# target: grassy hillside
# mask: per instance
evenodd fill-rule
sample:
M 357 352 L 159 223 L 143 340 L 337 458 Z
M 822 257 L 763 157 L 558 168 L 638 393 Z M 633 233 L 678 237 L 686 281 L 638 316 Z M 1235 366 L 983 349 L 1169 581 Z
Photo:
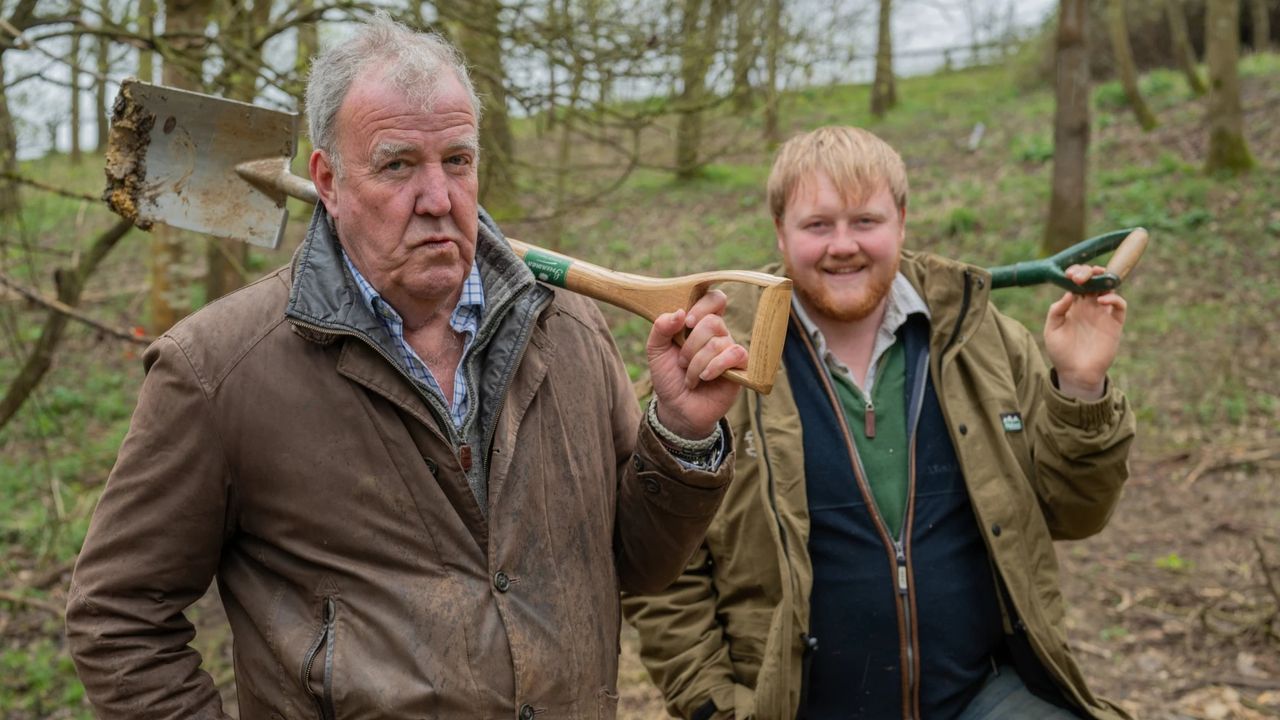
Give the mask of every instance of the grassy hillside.
M 1143 77 L 1143 88 L 1162 126 L 1144 135 L 1126 113 L 1118 84 L 1096 87 L 1089 234 L 1139 224 L 1151 230 L 1154 243 L 1126 290 L 1131 309 L 1124 348 L 1113 374 L 1138 411 L 1141 427 L 1130 491 L 1111 528 L 1094 540 L 1060 547 L 1072 609 L 1073 640 L 1098 686 L 1145 717 L 1202 716 L 1211 703 L 1225 704 L 1238 717 L 1277 710 L 1277 602 L 1265 584 L 1262 556 L 1280 574 L 1280 500 L 1274 492 L 1280 434 L 1280 350 L 1269 339 L 1280 330 L 1280 125 L 1280 55 L 1254 55 L 1242 62 L 1248 140 L 1261 168 L 1245 178 L 1205 177 L 1200 170 L 1206 142 L 1203 101 L 1192 98 L 1180 75 L 1160 70 Z M 0 435 L 0 718 L 89 718 L 60 635 L 68 572 L 130 416 L 142 373 L 136 348 L 73 324 L 41 389 Z M 900 81 L 901 106 L 882 122 L 870 122 L 866 87 L 819 88 L 789 95 L 783 105 L 784 125 L 792 131 L 829 123 L 866 124 L 900 149 L 910 167 L 909 245 L 989 266 L 1034 257 L 1043 228 L 1052 158 L 1052 94 L 1047 88 L 1023 89 L 1012 68 L 990 68 Z M 711 120 L 708 136 L 723 152 L 698 181 L 675 185 L 661 169 L 639 169 L 613 194 L 566 217 L 555 239 L 552 222 L 506 222 L 508 233 L 618 269 L 657 275 L 764 264 L 774 258 L 774 239 L 762 196 L 770 153 L 756 141 L 759 121 L 724 114 Z M 24 190 L 25 209 L 0 235 L 0 272 L 52 296 L 52 269 L 66 264 L 114 219 L 99 203 Z M 117 327 L 145 326 L 147 234 L 134 231 L 121 243 L 89 284 L 83 307 L 95 317 Z M 44 311 L 0 294 L 0 385 L 9 385 L 43 322 Z M 89 157 L 73 168 L 63 157 L 28 163 L 22 171 L 49 184 L 96 196 L 102 186 L 101 158 Z M 194 612 L 202 631 L 197 641 L 220 684 L 230 691 L 229 648 L 215 602 L 206 599 Z M 628 643 L 623 672 L 624 716 L 656 717 L 660 710 Z M 1038 332 L 1054 290 L 1001 290 L 996 303 Z M 640 370 L 645 323 L 609 310 L 623 355 Z M 550 165 L 555 145 L 529 121 L 518 128 L 522 160 L 535 167 Z M 642 140 L 648 166 L 670 163 L 672 123 L 648 131 Z M 526 208 L 538 215 L 549 203 L 546 182 L 527 177 Z M 180 271 L 194 277 L 203 263 L 203 245 L 194 238 Z M 570 179 L 571 189 L 586 194 L 604 176 L 585 171 Z M 252 257 L 256 272 L 287 262 L 288 250 Z M 967 138 L 978 121 L 987 129 L 979 150 L 967 152 Z M 184 294 L 193 309 L 204 301 L 194 280 Z M 291 232 L 296 241 L 308 211 L 297 206 Z M 579 159 L 606 153 L 583 144 Z

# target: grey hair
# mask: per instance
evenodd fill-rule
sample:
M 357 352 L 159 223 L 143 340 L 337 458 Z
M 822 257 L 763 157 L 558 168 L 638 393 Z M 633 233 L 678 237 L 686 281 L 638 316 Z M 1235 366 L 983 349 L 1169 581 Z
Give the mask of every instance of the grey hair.
M 377 63 L 386 63 L 384 78 L 390 80 L 409 97 L 429 109 L 433 102 L 442 70 L 452 70 L 467 93 L 478 125 L 482 107 L 460 52 L 442 36 L 434 32 L 417 32 L 394 20 L 384 11 L 379 11 L 361 26 L 352 37 L 326 50 L 313 58 L 307 84 L 306 99 L 309 132 L 313 147 L 327 152 L 336 175 L 342 176 L 341 161 L 336 144 L 337 114 L 353 83 L 365 69 Z

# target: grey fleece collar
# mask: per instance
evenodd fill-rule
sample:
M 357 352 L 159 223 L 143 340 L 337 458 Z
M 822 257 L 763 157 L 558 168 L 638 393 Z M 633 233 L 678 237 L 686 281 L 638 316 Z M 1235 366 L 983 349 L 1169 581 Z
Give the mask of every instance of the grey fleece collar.
M 337 238 L 323 204 L 317 204 L 305 239 L 294 260 L 292 289 L 285 313 L 287 317 L 313 327 L 340 333 L 353 332 L 378 342 L 385 333 L 377 319 L 362 301 L 359 290 L 345 268 Z M 487 212 L 480 207 L 476 256 L 486 297 L 487 310 L 477 335 L 484 335 L 489 327 L 501 321 L 500 308 L 510 307 L 510 300 L 536 284 L 532 274 L 511 249 L 504 236 Z

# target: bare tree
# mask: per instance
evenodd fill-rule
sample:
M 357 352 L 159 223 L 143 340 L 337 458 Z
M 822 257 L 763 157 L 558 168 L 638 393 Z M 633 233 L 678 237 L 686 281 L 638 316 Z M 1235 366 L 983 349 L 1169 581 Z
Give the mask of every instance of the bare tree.
M 165 35 L 172 37 L 168 42 L 174 54 L 187 57 L 188 62 L 178 62 L 167 54 L 163 69 L 163 84 L 173 87 L 196 90 L 202 89 L 202 79 L 199 72 L 206 49 L 204 33 L 212 7 L 212 0 L 170 0 L 166 7 Z M 184 314 L 185 299 L 183 289 L 174 285 L 172 273 L 182 262 L 184 247 L 180 231 L 159 224 L 152 232 L 149 265 L 151 329 L 156 335 L 166 331 Z
M 892 7 L 891 0 L 879 0 L 878 38 L 875 65 L 875 75 L 871 91 L 871 114 L 878 118 L 882 117 L 897 104 L 896 87 L 893 72 L 893 58 L 891 24 Z
M 762 8 L 759 0 L 740 0 L 732 5 L 735 24 L 735 35 L 733 65 L 733 95 L 735 112 L 744 113 L 750 109 L 753 100 L 750 73 L 755 66 L 759 55 L 758 34 Z
M 1183 0 L 1165 0 L 1165 8 L 1170 28 L 1170 36 L 1172 47 L 1172 51 L 1182 70 L 1193 93 L 1198 96 L 1205 94 L 1207 89 L 1200 75 L 1194 50 L 1190 38 Z
M 0 91 L 0 172 L 4 173 L 6 179 L 0 180 L 0 218 L 10 217 L 20 209 L 20 200 L 18 186 L 11 178 L 15 177 L 18 169 L 17 156 L 17 140 L 13 117 L 10 110 L 7 91 Z M 4 77 L 4 62 L 3 53 L 0 53 L 0 78 Z
M 20 207 L 18 184 L 13 178 L 17 176 L 17 135 L 13 116 L 9 105 L 8 88 L 4 87 L 0 91 L 0 170 L 7 178 L 0 180 L 0 218 L 12 216 Z M 19 0 L 7 20 L 6 32 L 0 35 L 0 85 L 5 77 L 3 55 L 9 49 L 25 45 L 27 41 L 23 37 L 10 38 L 8 33 L 16 30 L 19 34 L 50 20 L 36 15 L 37 0 Z
M 68 64 L 70 79 L 70 139 L 69 158 L 71 163 L 78 165 L 81 161 L 81 146 L 80 139 L 81 111 L 82 100 L 80 92 L 80 44 L 81 36 L 78 32 L 70 37 L 70 52 L 68 58 Z
M 1060 0 L 1056 45 L 1056 63 L 1053 172 L 1050 207 L 1042 249 L 1048 255 L 1082 240 L 1086 234 L 1087 158 L 1090 139 L 1090 82 L 1087 40 L 1087 0 Z
M 1268 0 L 1250 0 L 1252 39 L 1253 52 L 1264 52 L 1270 49 L 1270 22 L 1268 4 Z
M 763 133 L 766 144 L 771 147 L 781 143 L 781 135 L 779 125 L 779 90 L 777 86 L 779 73 L 779 61 L 782 50 L 784 31 L 783 25 L 782 0 L 767 0 L 765 27 L 765 55 L 766 65 L 765 98 Z
M 1141 94 L 1138 81 L 1138 75 L 1129 39 L 1128 27 L 1125 17 L 1125 7 L 1124 0 L 1108 0 L 1108 27 L 1116 70 L 1124 90 L 1128 103 L 1141 127 L 1148 132 L 1159 124 Z
M 95 53 L 97 76 L 94 84 L 95 94 L 94 116 L 96 132 L 95 152 L 101 153 L 105 151 L 109 131 L 108 118 L 108 96 L 107 77 L 109 70 L 109 49 L 112 39 L 104 33 L 95 37 Z M 102 27 L 111 22 L 110 0 L 100 0 L 98 25 Z
M 455 39 L 472 68 L 477 90 L 482 99 L 484 119 L 481 126 L 480 198 L 488 210 L 502 216 L 519 214 L 515 169 L 515 151 L 507 104 L 507 84 L 502 43 L 504 36 L 500 22 L 501 0 L 446 0 L 435 3 L 441 15 L 451 25 Z
M 296 34 L 294 77 L 300 79 L 306 77 L 311 57 L 318 51 L 318 34 L 316 24 L 312 22 L 304 22 L 297 25 Z M 294 94 L 296 105 L 299 112 L 305 111 L 305 83 L 297 82 Z M 299 0 L 298 5 L 300 14 L 306 15 L 314 10 L 314 0 Z
M 1208 0 L 1206 20 L 1206 56 L 1209 69 L 1210 89 L 1206 120 L 1209 127 L 1209 144 L 1206 162 L 1206 171 L 1248 172 L 1254 164 L 1243 134 L 1243 119 L 1238 71 L 1240 0 Z
M 703 163 L 699 157 L 702 140 L 703 118 L 709 98 L 706 85 L 707 75 L 718 48 L 717 40 L 728 5 L 727 0 L 685 0 L 681 31 L 680 67 L 681 87 L 677 106 L 678 120 L 675 161 L 677 178 L 681 180 L 692 179 L 700 173 Z
M 206 243 L 206 267 L 204 281 L 206 301 L 212 301 L 242 287 L 248 280 L 249 246 L 237 240 L 209 238 Z M 240 48 L 250 49 L 258 46 L 260 33 L 270 25 L 271 0 L 232 0 L 222 7 L 222 16 L 218 19 L 219 35 L 225 44 L 232 44 Z M 232 99 L 252 104 L 257 96 L 257 83 L 263 68 L 262 54 L 247 52 L 227 59 L 213 84 Z
M 32 348 L 0 399 L 0 429 L 4 426 L 18 411 L 52 366 L 56 349 L 70 320 L 70 315 L 62 311 L 51 309 Z M 83 253 L 79 254 L 75 267 L 59 269 L 54 273 L 58 302 L 64 306 L 74 307 L 79 301 L 85 283 L 105 257 L 132 228 L 132 223 L 126 220 L 118 220 L 112 227 L 98 236 Z
M 156 0 L 139 0 L 137 24 L 139 35 L 145 43 L 139 48 L 137 77 L 144 82 L 154 83 L 155 79 L 154 66 L 154 53 L 150 48 L 154 35 L 154 18 L 156 11 Z

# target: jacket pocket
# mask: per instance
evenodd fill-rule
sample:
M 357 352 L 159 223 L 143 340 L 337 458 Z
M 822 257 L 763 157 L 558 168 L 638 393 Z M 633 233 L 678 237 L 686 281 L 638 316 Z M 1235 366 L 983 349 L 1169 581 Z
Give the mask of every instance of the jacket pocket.
M 334 653 L 336 637 L 336 602 L 331 596 L 325 596 L 323 603 L 322 625 L 304 658 L 301 669 L 301 685 L 314 701 L 320 720 L 337 720 L 332 695 Z M 321 681 L 321 689 L 318 693 L 312 685 L 313 678 Z

